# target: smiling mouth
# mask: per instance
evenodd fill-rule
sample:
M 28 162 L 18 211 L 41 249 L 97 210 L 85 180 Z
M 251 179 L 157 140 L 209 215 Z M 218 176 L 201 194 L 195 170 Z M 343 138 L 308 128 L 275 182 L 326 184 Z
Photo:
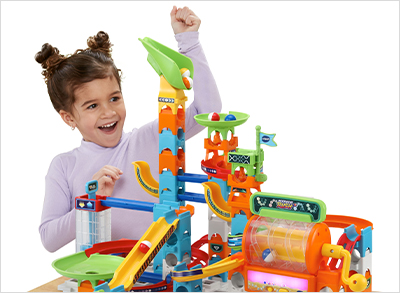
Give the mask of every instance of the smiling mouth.
M 114 130 L 118 122 L 114 122 L 112 123 L 98 127 L 101 131 L 106 132 L 110 132 Z

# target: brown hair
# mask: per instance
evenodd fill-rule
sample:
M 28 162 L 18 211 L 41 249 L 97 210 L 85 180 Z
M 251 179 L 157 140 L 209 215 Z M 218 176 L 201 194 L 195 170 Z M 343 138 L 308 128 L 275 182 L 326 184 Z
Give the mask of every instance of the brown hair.
M 121 90 L 121 70 L 117 69 L 111 57 L 112 45 L 110 42 L 108 34 L 100 30 L 96 35 L 88 38 L 87 42 L 88 48 L 84 50 L 80 49 L 76 50 L 74 54 L 67 56 L 59 54 L 59 50 L 47 43 L 44 44 L 39 52 L 35 56 L 35 60 L 42 65 L 43 71 L 42 71 L 51 101 L 56 111 L 63 110 L 70 113 L 75 100 L 74 91 L 83 84 L 98 79 L 102 79 L 114 75 Z

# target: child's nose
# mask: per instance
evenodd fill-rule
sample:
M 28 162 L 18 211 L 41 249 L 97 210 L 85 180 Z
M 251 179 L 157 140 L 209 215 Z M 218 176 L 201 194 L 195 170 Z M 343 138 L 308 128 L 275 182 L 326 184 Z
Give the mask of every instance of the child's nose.
M 106 106 L 103 108 L 104 110 L 102 114 L 103 117 L 111 117 L 115 115 L 116 113 L 116 111 L 110 106 Z

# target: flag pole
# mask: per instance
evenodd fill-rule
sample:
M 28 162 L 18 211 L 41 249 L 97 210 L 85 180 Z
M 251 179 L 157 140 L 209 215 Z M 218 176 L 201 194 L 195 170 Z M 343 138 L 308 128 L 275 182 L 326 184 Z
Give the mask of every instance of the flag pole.
M 257 125 L 256 128 L 256 145 L 257 161 L 259 161 L 261 159 L 260 146 L 260 134 L 261 126 Z M 260 172 L 261 162 L 258 162 L 256 164 L 256 175 L 255 173 L 256 180 L 257 182 Z
M 260 134 L 261 126 L 257 125 L 256 128 L 256 145 L 257 155 L 260 155 Z

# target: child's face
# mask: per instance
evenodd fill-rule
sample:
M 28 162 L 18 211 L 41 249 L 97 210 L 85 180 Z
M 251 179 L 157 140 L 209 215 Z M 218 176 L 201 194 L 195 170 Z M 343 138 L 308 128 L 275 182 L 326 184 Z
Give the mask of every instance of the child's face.
M 126 115 L 126 111 L 122 94 L 117 81 L 114 76 L 101 79 L 97 79 L 82 85 L 75 92 L 75 96 L 76 100 L 73 106 L 73 118 L 77 128 L 79 129 L 85 141 L 92 142 L 104 147 L 113 147 L 117 145 L 122 135 L 123 127 Z

